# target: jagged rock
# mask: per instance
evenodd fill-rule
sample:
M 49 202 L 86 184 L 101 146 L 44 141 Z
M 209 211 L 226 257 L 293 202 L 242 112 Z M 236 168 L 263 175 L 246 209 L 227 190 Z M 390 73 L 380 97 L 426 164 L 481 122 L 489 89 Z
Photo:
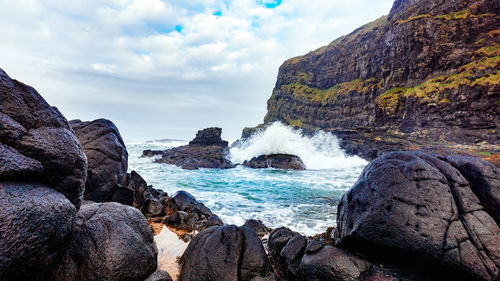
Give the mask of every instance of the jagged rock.
M 262 237 L 270 233 L 271 229 L 264 225 L 262 221 L 253 219 L 249 219 L 251 220 L 247 220 L 242 227 L 246 227 L 251 229 L 258 235 L 256 236 Z
M 133 202 L 132 206 L 140 210 L 145 215 L 149 217 L 160 216 L 165 213 L 164 208 L 164 202 L 169 196 L 164 192 L 155 190 L 152 186 L 148 185 L 144 179 L 136 172 L 132 171 L 129 176 L 128 182 L 129 182 L 128 188 L 135 191 L 134 196 Z
M 221 132 L 221 128 L 208 128 L 198 132 L 196 138 L 191 141 L 188 145 L 178 147 L 166 150 L 162 153 L 162 158 L 155 161 L 158 163 L 163 163 L 175 165 L 187 169 L 192 170 L 200 168 L 213 168 L 224 169 L 233 168 L 236 166 L 226 157 L 229 153 L 228 142 L 220 139 Z
M 147 149 L 149 150 L 144 150 L 142 156 L 140 157 L 152 157 L 158 155 L 162 155 L 163 151 L 161 150 L 151 150 Z
M 253 231 L 245 227 L 240 228 L 233 225 L 226 226 L 216 226 L 205 229 L 195 236 L 182 256 L 180 260 L 181 266 L 181 271 L 179 277 L 179 281 L 195 281 L 199 280 L 208 281 L 212 280 L 215 281 L 223 280 L 227 281 L 248 280 L 268 280 L 272 277 L 270 273 L 270 265 L 265 251 L 260 240 Z
M 112 202 L 114 203 L 98 203 L 83 205 L 78 213 L 78 218 L 76 222 L 76 229 L 69 246 L 60 263 L 53 273 L 53 280 L 77 280 L 84 281 L 118 280 L 122 281 L 129 280 L 143 280 L 157 270 L 157 249 L 154 243 L 152 231 L 143 215 L 135 208 Z
M 14 182 L 0 182 L 0 280 L 10 281 L 27 280 L 47 280 L 50 271 L 56 264 L 67 246 L 67 242 L 74 229 L 76 214 L 75 206 L 62 194 L 42 184 Z
M 303 236 L 286 228 L 279 228 L 272 231 L 269 241 L 270 252 L 276 265 L 278 270 L 285 280 L 314 281 L 315 280 L 344 280 L 348 281 L 361 280 L 365 280 L 364 278 L 370 276 L 373 265 L 367 261 L 343 250 Z
M 277 121 L 307 129 L 321 129 L 331 131 L 339 137 L 341 146 L 353 153 L 372 159 L 382 152 L 407 149 L 417 146 L 423 148 L 440 143 L 437 149 L 447 150 L 458 150 L 465 153 L 488 151 L 484 158 L 499 159 L 500 122 L 498 104 L 500 97 L 500 83 L 497 77 L 498 64 L 494 62 L 499 55 L 497 32 L 499 28 L 497 17 L 500 4 L 495 0 L 467 0 L 463 1 L 427 0 L 397 0 L 389 14 L 363 26 L 323 47 L 302 56 L 291 58 L 281 65 L 275 87 L 267 104 L 266 124 Z M 457 144 L 469 145 L 461 149 Z
M 271 154 L 269 155 L 261 155 L 257 157 L 253 157 L 250 161 L 245 161 L 242 165 L 247 167 L 254 168 L 274 168 L 281 169 L 300 170 L 304 170 L 307 168 L 299 157 L 294 155 L 286 154 Z
M 161 270 L 157 270 L 144 280 L 145 281 L 172 281 L 172 279 L 168 272 Z
M 81 120 L 72 120 L 70 123 L 78 138 L 88 159 L 88 166 L 87 179 L 85 187 L 85 199 L 97 202 L 108 202 L 112 200 L 114 194 L 117 190 L 118 186 L 125 187 L 127 186 L 128 153 L 122 138 L 117 127 L 111 121 L 104 119 L 96 119 L 98 120 L 82 122 Z
M 164 223 L 174 228 L 191 231 L 196 230 L 201 230 L 211 225 L 223 222 L 211 212 L 203 203 L 199 202 L 189 193 L 185 191 L 178 191 L 171 197 L 167 199 L 165 205 L 167 216 Z
M 213 128 L 208 128 L 201 130 L 198 131 L 195 138 L 189 142 L 189 145 L 210 146 L 214 146 L 212 145 L 226 147 L 228 146 L 228 142 L 221 139 L 222 130 L 223 129 L 215 127 L 211 127 Z
M 444 277 L 456 280 L 497 280 L 500 276 L 500 229 L 494 218 L 500 206 L 493 195 L 500 193 L 498 182 L 500 174 L 496 168 L 483 160 L 460 156 L 448 157 L 441 157 L 419 152 L 393 152 L 384 155 L 371 162 L 365 169 L 357 182 L 342 198 L 338 207 L 336 241 L 339 246 L 359 252 L 376 259 L 412 265 L 437 280 Z
M 35 89 L 11 78 L 0 68 L 0 181 L 16 180 L 25 181 L 38 181 L 64 194 L 75 206 L 79 208 L 85 184 L 87 163 L 81 147 L 73 131 L 64 117 L 55 107 L 51 107 L 40 95 Z

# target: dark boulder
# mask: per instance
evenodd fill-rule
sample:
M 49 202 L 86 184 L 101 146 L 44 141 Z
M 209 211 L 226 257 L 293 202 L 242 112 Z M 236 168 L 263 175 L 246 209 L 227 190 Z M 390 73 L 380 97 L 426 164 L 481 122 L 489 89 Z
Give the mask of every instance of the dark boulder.
M 114 194 L 117 190 L 118 186 L 125 187 L 127 186 L 128 153 L 122 138 L 117 127 L 111 121 L 104 119 L 96 119 L 98 120 L 84 122 L 77 120 L 69 121 L 78 138 L 88 159 L 88 168 L 84 199 L 98 202 L 107 202 L 112 200 Z
M 179 277 L 179 281 L 195 281 L 199 280 L 208 281 L 216 281 L 223 280 L 227 281 L 266 280 L 273 278 L 270 272 L 270 265 L 265 251 L 260 240 L 251 229 L 243 227 L 240 228 L 233 225 L 226 226 L 216 226 L 205 229 L 195 236 L 182 256 L 180 260 L 181 266 L 181 271 Z
M 393 152 L 384 155 L 371 162 L 365 169 L 355 185 L 343 196 L 338 208 L 336 240 L 337 245 L 363 254 L 378 260 L 383 260 L 415 267 L 430 278 L 437 280 L 447 277 L 457 280 L 498 280 L 500 276 L 500 229 L 495 220 L 496 212 L 500 207 L 494 198 L 500 191 L 498 181 L 500 174 L 496 168 L 482 160 L 466 157 L 441 157 L 419 152 Z
M 65 118 L 55 107 L 51 107 L 40 95 L 35 89 L 11 78 L 0 68 L 0 181 L 16 180 L 25 181 L 39 181 L 64 194 L 75 206 L 79 208 L 85 185 L 87 165 L 85 156 L 79 142 L 70 126 Z
M 271 229 L 264 225 L 262 221 L 261 220 L 251 219 L 249 220 L 247 220 L 242 227 L 247 227 L 253 230 L 257 235 L 258 236 L 262 238 L 264 236 L 270 233 Z
M 14 182 L 0 182 L 0 280 L 47 280 L 49 274 L 64 253 L 68 240 L 74 229 L 76 214 L 75 206 L 62 194 L 42 184 Z
M 143 281 L 172 281 L 172 279 L 168 272 L 161 270 L 157 270 L 154 272 Z
M 134 195 L 133 202 L 132 206 L 140 210 L 145 216 L 152 217 L 164 215 L 164 202 L 168 197 L 167 193 L 154 189 L 151 185 L 147 185 L 146 181 L 136 172 L 132 171 L 129 176 L 129 183 L 128 188 L 134 191 Z
M 198 131 L 195 138 L 189 142 L 189 145 L 210 146 L 219 146 L 226 147 L 228 146 L 228 142 L 221 139 L 222 129 L 220 128 L 214 127 L 210 127 L 212 128 L 208 128 L 201 130 Z
M 257 157 L 253 157 L 250 161 L 245 161 L 242 165 L 247 167 L 254 168 L 272 168 L 292 170 L 305 170 L 306 168 L 300 157 L 294 155 L 286 154 L 272 154 L 268 155 L 262 155 Z
M 175 165 L 185 169 L 193 170 L 200 168 L 214 168 L 223 169 L 234 168 L 235 165 L 229 160 L 227 158 L 229 150 L 227 141 L 221 140 L 221 128 L 207 128 L 209 129 L 200 130 L 192 141 L 187 145 L 165 150 L 162 154 L 162 158 L 155 161 L 158 163 L 163 163 Z
M 202 203 L 197 201 L 191 194 L 185 191 L 178 191 L 171 197 L 166 200 L 165 208 L 167 216 L 164 222 L 167 225 L 175 228 L 189 231 L 206 229 L 206 227 L 214 225 L 220 225 L 224 223 L 215 215 Z
M 144 150 L 141 156 L 142 157 L 152 157 L 158 155 L 162 155 L 163 151 L 164 150 L 151 150 L 147 149 L 149 150 Z
M 95 203 L 83 205 L 78 214 L 76 229 L 66 253 L 58 266 L 53 273 L 53 280 L 78 280 L 83 281 L 100 280 L 118 280 L 122 281 L 129 280 L 143 280 L 157 270 L 157 249 L 154 243 L 152 231 L 143 215 L 135 208 L 117 203 Z

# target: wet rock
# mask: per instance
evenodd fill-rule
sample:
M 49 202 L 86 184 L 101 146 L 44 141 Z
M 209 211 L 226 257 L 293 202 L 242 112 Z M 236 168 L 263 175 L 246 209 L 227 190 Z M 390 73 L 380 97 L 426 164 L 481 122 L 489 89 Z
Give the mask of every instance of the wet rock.
M 393 152 L 384 155 L 371 162 L 365 169 L 356 184 L 343 196 L 338 208 L 336 243 L 341 247 L 362 253 L 370 258 L 398 263 L 404 262 L 406 266 L 418 267 L 418 272 L 423 272 L 434 279 L 451 278 L 458 280 L 497 280 L 500 276 L 500 228 L 494 219 L 498 205 L 491 194 L 498 194 L 500 187 L 497 183 L 500 173 L 491 165 L 482 160 L 465 157 L 441 157 L 419 152 Z
M 198 131 L 195 138 L 189 142 L 189 145 L 210 146 L 214 146 L 212 145 L 226 147 L 228 146 L 228 142 L 221 139 L 222 130 L 223 129 L 215 127 L 211 127 L 213 128 L 208 128 L 201 130 Z
M 289 229 L 285 227 L 281 227 L 273 230 L 270 235 L 268 243 L 270 252 L 273 257 L 278 257 L 282 250 L 287 244 L 289 240 L 296 236 L 299 236 L 300 234 Z
M 214 214 L 213 214 L 209 216 L 207 220 L 207 227 L 214 226 L 220 226 L 224 225 L 224 224 L 221 218 Z
M 179 281 L 184 281 L 188 280 L 193 281 L 202 280 L 206 281 L 215 280 L 237 281 L 238 280 L 268 280 L 272 277 L 270 273 L 270 265 L 260 239 L 255 234 L 253 231 L 245 227 L 240 228 L 233 225 L 226 226 L 216 226 L 205 229 L 196 235 L 180 259 L 181 267 L 181 271 L 179 277 Z
M 153 157 L 157 155 L 160 155 L 164 152 L 161 150 L 144 150 L 141 157 Z
M 168 272 L 161 270 L 156 270 L 156 271 L 146 278 L 144 281 L 172 281 L 172 279 Z
M 65 195 L 75 206 L 79 208 L 85 184 L 87 166 L 86 159 L 79 142 L 64 116 L 55 107 L 51 107 L 40 95 L 35 89 L 11 78 L 0 68 L 0 181 L 17 180 L 24 181 L 28 179 L 43 183 Z
M 232 168 L 236 165 L 226 158 L 229 153 L 228 142 L 220 139 L 221 132 L 221 128 L 210 128 L 199 131 L 195 139 L 194 139 L 187 145 L 169 149 L 163 152 L 161 160 L 160 158 L 155 162 L 175 165 L 187 169 L 192 170 L 200 168 L 212 168 L 225 169 Z
M 75 206 L 62 194 L 42 184 L 14 182 L 0 182 L 0 280 L 47 280 L 49 274 L 63 254 L 74 228 L 76 215 Z
M 171 197 L 166 200 L 166 210 L 167 216 L 164 223 L 175 228 L 190 231 L 197 230 L 201 230 L 215 223 L 219 225 L 222 221 L 218 217 L 214 216 L 210 210 L 203 203 L 199 202 L 189 193 L 185 191 L 178 191 Z
M 100 280 L 143 280 L 157 270 L 157 249 L 154 243 L 152 231 L 143 215 L 135 208 L 112 202 L 114 203 L 98 203 L 85 205 L 80 209 L 76 223 L 76 229 L 69 246 L 59 265 L 53 273 L 53 280 L 78 280 L 83 281 Z
M 244 224 L 243 227 L 247 227 L 253 230 L 257 235 L 257 236 L 262 237 L 270 233 L 271 229 L 264 225 L 262 221 L 253 219 L 249 219 L 251 220 L 247 220 Z
M 145 180 L 136 172 L 132 171 L 129 176 L 128 182 L 129 182 L 128 188 L 134 191 L 134 195 L 133 202 L 132 206 L 140 210 L 145 216 L 152 217 L 164 215 L 164 205 L 163 200 L 167 200 L 168 196 L 165 192 L 156 190 L 151 186 L 147 184 Z
M 245 161 L 242 165 L 247 167 L 254 168 L 272 168 L 292 170 L 305 170 L 306 168 L 300 157 L 294 155 L 286 154 L 272 154 L 268 155 L 262 155 L 257 157 L 253 157 L 250 161 Z
M 85 199 L 97 202 L 107 202 L 111 201 L 115 192 L 117 192 L 118 186 L 124 187 L 127 186 L 128 153 L 122 138 L 117 127 L 111 121 L 104 119 L 96 119 L 98 120 L 82 122 L 81 120 L 72 120 L 70 123 L 78 138 L 88 159 L 88 166 L 87 179 L 85 189 Z

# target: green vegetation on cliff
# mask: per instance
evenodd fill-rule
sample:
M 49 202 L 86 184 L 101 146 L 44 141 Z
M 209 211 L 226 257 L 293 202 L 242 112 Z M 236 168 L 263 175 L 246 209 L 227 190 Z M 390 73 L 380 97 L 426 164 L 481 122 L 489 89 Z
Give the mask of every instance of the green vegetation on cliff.
M 492 13 L 475 14 L 474 10 L 476 10 L 478 6 L 471 6 L 471 7 L 460 11 L 434 16 L 430 14 L 414 14 L 406 19 L 402 20 L 397 20 L 396 23 L 398 24 L 402 24 L 425 18 L 429 18 L 441 20 L 458 20 L 472 18 L 489 17 L 493 17 L 496 15 Z

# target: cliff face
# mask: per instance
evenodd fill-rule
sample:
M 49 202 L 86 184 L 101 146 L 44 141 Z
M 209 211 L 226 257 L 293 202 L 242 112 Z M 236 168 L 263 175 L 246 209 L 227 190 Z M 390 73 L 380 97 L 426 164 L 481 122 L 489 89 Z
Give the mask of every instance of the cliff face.
M 499 119 L 500 103 L 500 79 L 499 75 L 500 55 L 499 2 L 495 0 L 446 1 L 442 0 L 396 0 L 389 15 L 380 18 L 329 44 L 305 55 L 287 60 L 280 68 L 277 81 L 271 97 L 268 102 L 268 111 L 264 122 L 280 121 L 300 128 L 330 130 L 345 140 L 364 140 L 367 145 L 378 142 L 384 147 L 408 148 L 417 145 L 439 145 L 448 146 L 482 144 L 481 148 L 497 154 L 500 142 Z M 343 144 L 355 152 L 357 144 Z M 376 154 L 377 148 L 367 154 Z

